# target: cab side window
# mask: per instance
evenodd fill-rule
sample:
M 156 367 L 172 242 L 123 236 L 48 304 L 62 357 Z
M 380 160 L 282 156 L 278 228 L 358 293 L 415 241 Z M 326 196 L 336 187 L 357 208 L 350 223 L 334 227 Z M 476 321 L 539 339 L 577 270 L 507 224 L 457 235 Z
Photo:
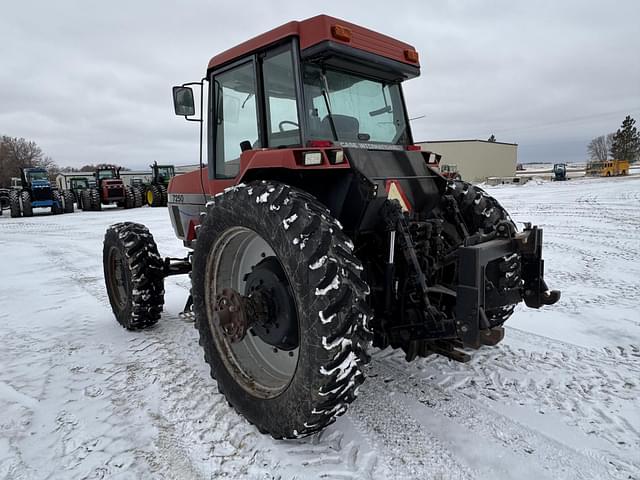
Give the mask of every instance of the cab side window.
M 214 92 L 215 104 L 213 116 L 216 142 L 215 155 L 215 170 L 216 178 L 233 178 L 239 173 L 240 165 L 241 143 L 248 141 L 252 148 L 260 148 L 256 98 L 255 71 L 253 62 L 249 62 L 214 76 Z
M 262 65 L 268 142 L 269 148 L 296 146 L 301 144 L 294 74 L 293 69 L 293 61 L 291 49 L 287 48 L 286 50 L 270 55 L 263 59 Z

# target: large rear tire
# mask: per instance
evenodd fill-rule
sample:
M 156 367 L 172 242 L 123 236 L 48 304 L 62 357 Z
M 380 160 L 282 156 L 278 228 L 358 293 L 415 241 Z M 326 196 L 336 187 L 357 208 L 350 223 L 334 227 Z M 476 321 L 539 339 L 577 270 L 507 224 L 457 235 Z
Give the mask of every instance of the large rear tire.
M 167 206 L 168 202 L 168 198 L 167 187 L 163 186 L 165 185 L 161 185 L 159 186 L 162 202 L 162 206 Z
M 9 194 L 10 208 L 10 214 L 12 218 L 16 218 L 21 216 L 21 210 L 19 194 L 16 190 L 10 190 Z
M 29 217 L 33 216 L 33 211 L 30 194 L 27 190 L 22 190 L 20 193 L 21 206 L 22 212 L 23 217 Z
M 90 209 L 93 211 L 101 211 L 102 209 L 102 204 L 99 191 L 95 188 L 91 188 L 90 190 L 89 188 L 90 204 Z
M 143 196 L 142 192 L 140 188 L 132 187 L 133 196 L 134 200 L 134 208 L 138 208 L 143 206 Z
M 111 306 L 118 322 L 128 330 L 137 330 L 152 326 L 159 320 L 164 305 L 164 284 L 163 263 L 152 235 L 144 225 L 129 222 L 110 225 L 105 235 L 103 250 L 103 263 L 105 282 Z
M 125 194 L 124 203 L 124 208 L 126 209 L 130 209 L 135 207 L 135 201 L 133 188 L 130 186 L 124 186 L 124 196 Z
M 65 190 L 63 193 L 64 213 L 73 213 L 74 211 L 74 196 L 72 191 L 70 190 Z
M 148 206 L 154 207 L 158 207 L 162 206 L 162 194 L 160 188 L 156 185 L 151 185 L 147 188 L 146 195 L 146 202 Z
M 64 213 L 63 203 L 63 199 L 61 193 L 57 190 L 52 192 L 52 199 L 54 203 L 53 204 L 51 208 L 51 213 L 55 215 Z
M 275 438 L 295 438 L 319 431 L 334 421 L 356 397 L 358 386 L 365 380 L 361 368 L 370 360 L 366 353 L 369 337 L 367 326 L 370 314 L 365 299 L 370 290 L 361 278 L 362 264 L 352 253 L 353 245 L 326 208 L 308 194 L 275 182 L 263 182 L 229 188 L 210 205 L 197 237 L 193 261 L 192 286 L 196 323 L 205 357 L 220 391 L 234 408 L 264 433 L 269 433 Z M 286 338 L 294 342 L 284 346 L 266 337 L 268 326 L 253 324 L 241 340 L 234 342 L 224 333 L 214 312 L 216 296 L 230 287 L 247 296 L 251 277 L 257 269 L 272 268 L 289 293 L 291 302 L 281 301 L 275 304 L 292 315 L 288 316 L 279 311 L 271 327 L 297 333 Z

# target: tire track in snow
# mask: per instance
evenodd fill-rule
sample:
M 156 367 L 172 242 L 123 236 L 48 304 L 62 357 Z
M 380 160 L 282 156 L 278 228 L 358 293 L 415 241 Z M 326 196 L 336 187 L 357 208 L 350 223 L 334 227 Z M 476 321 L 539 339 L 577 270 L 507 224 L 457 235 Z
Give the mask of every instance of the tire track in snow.
M 576 433 L 588 440 L 593 439 L 594 450 L 599 451 L 598 463 L 606 468 L 607 474 L 617 478 L 634 478 L 634 472 L 640 472 L 640 460 L 628 460 L 640 447 L 640 431 L 625 417 L 633 411 L 640 394 L 640 351 L 635 345 L 611 349 L 585 349 L 511 328 L 507 334 L 514 344 L 535 345 L 535 351 L 503 344 L 499 348 L 474 350 L 472 362 L 463 365 L 438 358 L 420 359 L 408 365 L 397 352 L 381 352 L 377 355 L 398 371 L 398 378 L 413 374 L 422 384 L 421 390 L 446 392 L 450 397 L 466 402 L 479 403 L 500 414 L 500 405 L 510 406 L 537 415 L 557 415 L 564 421 L 563 430 L 578 429 Z M 455 404 L 441 398 L 448 407 Z M 553 463 L 553 457 L 543 460 Z M 543 417 L 538 417 L 538 421 L 543 424 Z
M 387 389 L 408 398 L 399 400 L 405 404 L 404 416 L 410 418 L 433 415 L 430 410 L 450 419 L 458 426 L 466 431 L 466 435 L 476 436 L 472 443 L 486 450 L 486 455 L 509 456 L 519 459 L 521 463 L 539 466 L 548 472 L 549 478 L 586 479 L 596 479 L 607 478 L 610 474 L 607 463 L 603 458 L 594 458 L 592 454 L 586 454 L 553 439 L 513 419 L 498 412 L 499 407 L 487 408 L 487 403 L 479 403 L 466 395 L 444 389 L 428 381 L 413 377 L 403 368 L 390 359 L 379 361 L 378 373 L 392 379 L 388 384 Z M 449 436 L 447 432 L 433 432 L 436 437 L 441 436 L 445 439 Z M 486 473 L 472 472 L 472 478 L 485 477 Z M 448 444 L 443 440 L 445 446 L 449 446 L 454 452 L 460 445 Z M 421 412 L 415 408 L 418 403 L 424 405 L 425 411 Z M 495 478 L 498 472 L 491 472 L 488 476 Z M 463 451 L 458 457 L 465 457 Z

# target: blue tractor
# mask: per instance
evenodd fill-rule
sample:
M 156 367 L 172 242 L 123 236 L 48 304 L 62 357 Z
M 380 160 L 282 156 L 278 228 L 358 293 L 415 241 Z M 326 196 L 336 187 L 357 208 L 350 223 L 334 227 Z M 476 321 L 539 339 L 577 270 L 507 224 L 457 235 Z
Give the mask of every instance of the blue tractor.
M 22 216 L 27 217 L 33 216 L 33 208 L 50 208 L 52 214 L 71 213 L 74 211 L 73 197 L 71 191 L 61 191 L 53 187 L 49 180 L 46 169 L 42 168 L 21 168 L 21 186 L 11 190 L 9 196 L 11 216 L 16 217 Z

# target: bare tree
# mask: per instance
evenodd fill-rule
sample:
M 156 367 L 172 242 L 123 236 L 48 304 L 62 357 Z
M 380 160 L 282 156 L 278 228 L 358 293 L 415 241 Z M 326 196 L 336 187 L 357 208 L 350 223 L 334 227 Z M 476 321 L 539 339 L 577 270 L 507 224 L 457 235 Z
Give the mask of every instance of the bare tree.
M 0 186 L 9 187 L 11 177 L 17 177 L 20 173 L 20 168 L 39 167 L 47 168 L 51 173 L 55 173 L 58 167 L 51 157 L 45 156 L 41 148 L 33 141 L 29 141 L 23 138 L 12 137 L 3 135 L 0 139 Z
M 595 138 L 591 140 L 587 147 L 588 152 L 591 160 L 603 161 L 607 160 L 609 149 L 608 139 L 611 134 L 606 136 L 602 135 Z

